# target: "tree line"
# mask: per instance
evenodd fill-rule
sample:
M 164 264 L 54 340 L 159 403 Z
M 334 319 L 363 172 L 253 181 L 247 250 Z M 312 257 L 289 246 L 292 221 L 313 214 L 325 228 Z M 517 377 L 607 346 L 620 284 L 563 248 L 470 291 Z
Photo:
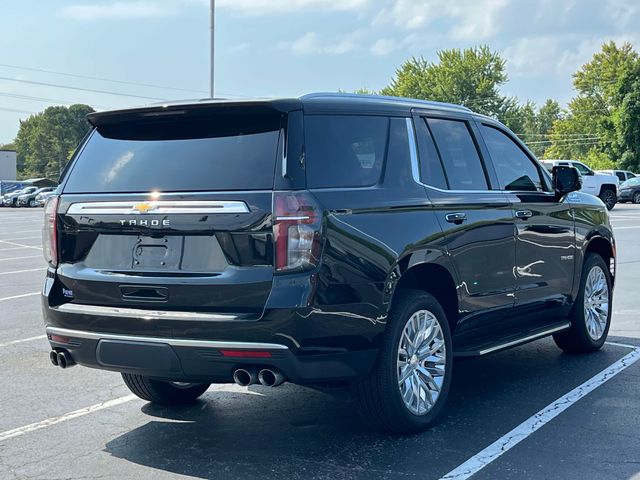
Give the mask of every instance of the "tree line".
M 418 56 L 409 59 L 398 68 L 388 86 L 377 93 L 363 88 L 355 93 L 373 93 L 438 101 L 463 105 L 479 113 L 499 119 L 521 138 L 539 158 L 580 159 L 596 169 L 619 168 L 640 171 L 640 57 L 629 42 L 619 46 L 614 42 L 609 42 L 573 75 L 575 95 L 564 109 L 552 98 L 540 105 L 504 95 L 499 91 L 508 81 L 505 59 L 487 46 L 441 50 L 434 62 Z M 17 152 L 17 166 L 20 178 L 37 177 L 57 178 L 79 142 L 90 128 L 85 116 L 95 110 L 87 105 L 77 104 L 69 107 L 59 106 L 50 107 L 21 122 L 15 141 L 0 148 L 14 148 Z

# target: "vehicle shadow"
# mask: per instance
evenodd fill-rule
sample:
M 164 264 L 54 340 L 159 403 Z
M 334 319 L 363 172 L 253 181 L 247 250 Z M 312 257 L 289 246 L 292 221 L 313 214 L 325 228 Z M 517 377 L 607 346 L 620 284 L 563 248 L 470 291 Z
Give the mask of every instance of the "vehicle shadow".
M 288 385 L 277 388 L 251 387 L 247 393 L 231 388 L 225 391 L 211 390 L 196 404 L 179 408 L 169 408 L 145 404 L 141 410 L 151 417 L 149 422 L 108 442 L 104 450 L 114 456 L 138 464 L 173 473 L 199 478 L 359 478 L 393 478 L 418 475 L 422 478 L 438 478 L 544 407 L 627 354 L 629 349 L 607 345 L 602 351 L 589 355 L 566 355 L 556 348 L 552 340 L 548 339 L 491 356 L 455 362 L 455 374 L 448 408 L 441 422 L 428 431 L 418 435 L 402 436 L 368 431 L 360 422 L 353 403 L 314 390 Z M 611 341 L 639 344 L 638 339 L 616 338 Z

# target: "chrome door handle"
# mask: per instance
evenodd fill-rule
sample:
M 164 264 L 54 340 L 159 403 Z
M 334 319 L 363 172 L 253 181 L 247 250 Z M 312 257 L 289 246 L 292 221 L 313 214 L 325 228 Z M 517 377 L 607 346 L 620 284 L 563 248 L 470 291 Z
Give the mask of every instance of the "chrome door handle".
M 525 219 L 531 218 L 533 215 L 532 211 L 528 210 L 519 210 L 515 212 L 515 216 L 516 218 Z
M 466 220 L 466 213 L 461 212 L 458 212 L 454 213 L 450 213 L 445 215 L 445 218 L 447 222 L 451 223 L 460 224 Z

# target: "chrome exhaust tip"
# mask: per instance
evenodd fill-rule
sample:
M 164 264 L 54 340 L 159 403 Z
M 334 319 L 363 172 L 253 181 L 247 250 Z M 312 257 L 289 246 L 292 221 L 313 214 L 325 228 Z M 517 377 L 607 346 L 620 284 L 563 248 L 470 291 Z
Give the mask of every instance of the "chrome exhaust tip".
M 55 366 L 59 366 L 57 357 L 59 353 L 54 350 L 52 350 L 49 355 L 50 360 L 53 365 Z
M 239 368 L 234 371 L 233 375 L 233 379 L 236 384 L 242 386 L 248 386 L 257 383 L 258 378 L 255 369 L 245 369 Z
M 280 371 L 276 370 L 266 369 L 261 369 L 258 375 L 258 379 L 261 385 L 271 387 L 276 387 L 284 383 L 285 379 L 284 375 Z

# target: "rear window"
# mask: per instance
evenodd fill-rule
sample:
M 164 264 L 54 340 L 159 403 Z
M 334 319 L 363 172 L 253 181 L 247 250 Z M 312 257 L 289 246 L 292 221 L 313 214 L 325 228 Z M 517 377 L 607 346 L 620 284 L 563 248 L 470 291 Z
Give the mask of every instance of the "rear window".
M 148 120 L 144 122 L 129 122 L 101 127 L 94 131 L 70 172 L 65 188 L 66 193 L 116 193 L 158 191 L 252 190 L 261 189 L 272 189 L 281 120 L 281 115 L 233 115 L 202 117 L 196 119 Z
M 384 163 L 388 131 L 388 118 L 377 116 L 339 116 L 314 115 L 305 117 L 305 152 L 308 188 L 355 187 L 364 187 L 376 185 L 380 179 Z

